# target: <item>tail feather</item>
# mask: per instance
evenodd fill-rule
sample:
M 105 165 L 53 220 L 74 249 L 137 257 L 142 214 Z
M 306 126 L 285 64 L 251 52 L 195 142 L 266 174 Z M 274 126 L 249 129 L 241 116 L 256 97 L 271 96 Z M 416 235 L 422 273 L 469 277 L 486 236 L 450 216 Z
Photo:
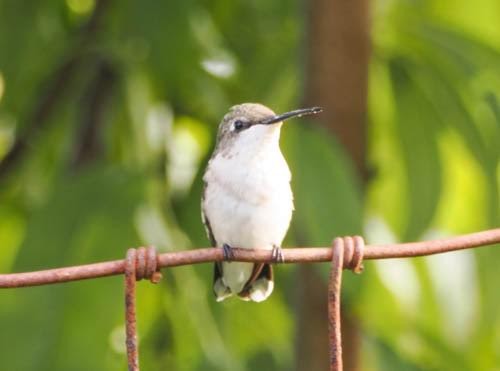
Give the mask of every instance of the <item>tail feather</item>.
M 237 295 L 244 300 L 251 300 L 256 302 L 260 302 L 268 298 L 272 292 L 274 287 L 273 274 L 273 270 L 271 265 L 267 264 L 255 264 L 254 271 L 248 282 L 246 284 L 242 291 Z
M 242 300 L 260 302 L 268 298 L 272 292 L 274 287 L 273 274 L 272 266 L 268 264 L 255 264 L 252 274 L 242 290 L 237 294 Z M 233 295 L 229 287 L 224 284 L 222 273 L 222 266 L 219 262 L 214 264 L 213 289 L 217 301 L 219 302 Z
M 222 268 L 220 263 L 216 263 L 214 264 L 213 287 L 213 291 L 217 301 L 219 302 L 222 301 L 228 297 L 232 295 L 231 290 L 223 283 L 222 276 Z

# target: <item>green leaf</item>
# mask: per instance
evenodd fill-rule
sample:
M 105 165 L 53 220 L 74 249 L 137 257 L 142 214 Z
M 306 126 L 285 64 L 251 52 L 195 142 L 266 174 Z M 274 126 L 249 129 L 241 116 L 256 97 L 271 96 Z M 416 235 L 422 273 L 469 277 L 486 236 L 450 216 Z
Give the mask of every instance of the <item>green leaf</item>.
M 415 83 L 407 69 L 413 66 L 406 59 L 395 59 L 391 61 L 390 68 L 397 114 L 398 130 L 401 142 L 402 151 L 406 165 L 409 206 L 409 212 L 407 226 L 404 235 L 405 240 L 417 239 L 429 226 L 435 213 L 441 190 L 441 164 L 437 144 L 437 135 L 442 124 L 432 106 Z
M 315 127 L 297 123 L 283 128 L 283 148 L 292 172 L 292 187 L 294 194 L 295 210 L 293 220 L 293 234 L 300 245 L 305 246 L 329 246 L 334 237 L 342 235 L 352 235 L 361 232 L 362 216 L 362 209 L 359 185 L 356 178 L 351 164 L 336 141 L 326 132 Z

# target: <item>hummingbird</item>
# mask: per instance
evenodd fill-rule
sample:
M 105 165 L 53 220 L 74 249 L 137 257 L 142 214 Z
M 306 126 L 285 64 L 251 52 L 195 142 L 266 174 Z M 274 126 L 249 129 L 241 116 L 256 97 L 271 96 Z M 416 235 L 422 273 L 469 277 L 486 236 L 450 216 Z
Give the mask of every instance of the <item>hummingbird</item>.
M 290 118 L 319 113 L 323 110 L 319 107 L 300 109 L 277 115 L 266 106 L 254 103 L 246 103 L 233 106 L 223 118 L 219 126 L 215 148 L 206 168 L 203 178 L 204 186 L 201 209 L 203 222 L 212 246 L 222 248 L 224 253 L 224 261 L 214 263 L 213 291 L 218 302 L 235 295 L 246 301 L 260 302 L 268 298 L 274 289 L 273 270 L 271 264 L 259 263 L 231 262 L 233 255 L 231 248 L 255 248 L 272 250 L 273 263 L 280 263 L 284 261 L 281 249 L 281 244 L 289 227 L 294 207 L 292 191 L 290 185 L 291 173 L 279 147 L 280 130 L 284 121 Z

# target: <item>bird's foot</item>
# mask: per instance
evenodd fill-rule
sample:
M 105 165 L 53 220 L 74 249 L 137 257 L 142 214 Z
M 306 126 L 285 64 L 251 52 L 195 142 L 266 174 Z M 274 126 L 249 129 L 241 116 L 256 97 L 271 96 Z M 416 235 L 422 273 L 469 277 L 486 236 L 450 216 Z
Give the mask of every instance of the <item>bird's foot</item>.
M 274 245 L 272 251 L 271 258 L 272 256 L 272 261 L 274 264 L 278 264 L 283 263 L 285 262 L 283 254 L 282 249 L 280 246 Z
M 223 244 L 223 253 L 224 261 L 230 261 L 234 259 L 234 253 L 232 249 L 232 247 L 227 244 Z

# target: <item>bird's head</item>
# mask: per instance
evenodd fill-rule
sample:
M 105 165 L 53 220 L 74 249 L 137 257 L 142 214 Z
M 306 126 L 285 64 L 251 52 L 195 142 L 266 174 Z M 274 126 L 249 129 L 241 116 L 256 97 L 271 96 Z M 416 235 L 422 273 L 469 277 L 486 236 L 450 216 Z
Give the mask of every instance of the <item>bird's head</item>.
M 283 114 L 277 115 L 270 109 L 264 105 L 253 103 L 245 103 L 231 107 L 229 111 L 224 117 L 219 127 L 217 139 L 217 149 L 224 152 L 232 148 L 238 148 L 244 150 L 248 148 L 257 148 L 267 142 L 272 141 L 278 142 L 279 138 L 280 129 L 284 121 L 290 118 L 319 113 L 323 110 L 318 107 L 294 110 Z

